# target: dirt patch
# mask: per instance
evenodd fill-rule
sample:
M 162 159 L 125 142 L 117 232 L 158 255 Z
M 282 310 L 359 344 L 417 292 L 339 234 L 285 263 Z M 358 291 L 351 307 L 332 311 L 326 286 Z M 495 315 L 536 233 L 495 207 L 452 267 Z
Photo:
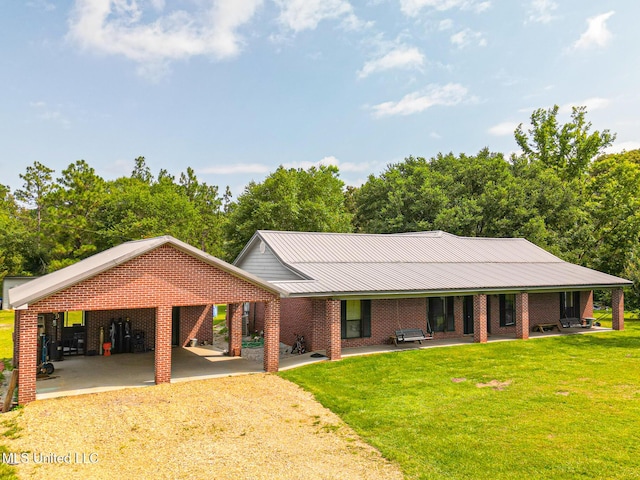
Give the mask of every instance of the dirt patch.
M 461 383 L 467 380 L 466 378 L 453 378 L 450 380 L 454 383 Z
M 503 390 L 512 383 L 510 379 L 504 382 L 500 382 L 500 381 L 494 379 L 487 383 L 478 383 L 477 382 L 476 387 L 481 388 L 486 388 L 488 387 L 498 391 L 502 391 Z
M 7 419 L 14 419 L 21 430 L 18 439 L 0 438 L 11 452 L 28 453 L 29 462 L 17 466 L 20 478 L 156 478 L 160 479 L 203 478 L 234 479 L 242 478 L 263 479 L 297 477 L 327 479 L 399 479 L 403 476 L 397 467 L 381 457 L 380 453 L 365 443 L 335 415 L 315 401 L 312 396 L 295 385 L 274 375 L 257 374 L 116 391 L 32 402 L 23 409 L 5 414 Z M 34 463 L 33 455 L 52 455 L 66 459 L 57 463 Z

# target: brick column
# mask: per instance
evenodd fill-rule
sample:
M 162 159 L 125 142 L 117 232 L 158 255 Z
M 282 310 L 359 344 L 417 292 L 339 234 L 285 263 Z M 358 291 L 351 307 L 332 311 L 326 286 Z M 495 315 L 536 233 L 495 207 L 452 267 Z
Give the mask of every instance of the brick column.
M 266 302 L 265 315 L 265 323 L 263 367 L 265 371 L 270 373 L 278 371 L 279 367 L 280 322 L 280 297 L 273 300 Z
M 172 324 L 172 306 L 160 306 L 156 308 L 155 348 L 155 384 L 169 383 L 171 379 L 171 356 Z
M 462 336 L 464 333 L 464 297 L 460 296 L 456 296 L 454 299 L 454 330 L 457 336 Z
M 529 323 L 528 300 L 528 293 L 520 293 L 515 295 L 516 323 L 516 338 L 521 339 L 529 339 Z
M 474 295 L 473 299 L 474 317 L 474 343 L 486 343 L 488 338 L 487 329 L 487 303 L 488 299 L 486 295 L 482 295 Z
M 623 289 L 620 288 L 612 290 L 612 328 L 615 330 L 624 330 L 624 294 Z
M 242 311 L 241 304 L 234 303 L 234 304 L 227 304 L 228 331 L 229 343 L 229 356 L 241 356 L 242 340 Z
M 29 310 L 21 310 L 14 313 L 19 316 L 18 322 L 20 331 L 16 332 L 19 343 L 18 362 L 19 373 L 18 374 L 18 403 L 21 405 L 28 403 L 36 399 L 36 370 L 38 359 L 38 338 L 37 313 Z
M 325 317 L 325 302 L 322 300 L 312 300 L 312 335 L 310 340 L 307 344 L 308 351 L 317 350 L 322 350 L 326 349 L 326 340 Z
M 341 302 L 338 300 L 327 300 L 326 303 L 325 317 L 327 337 L 327 354 L 330 360 L 341 360 Z

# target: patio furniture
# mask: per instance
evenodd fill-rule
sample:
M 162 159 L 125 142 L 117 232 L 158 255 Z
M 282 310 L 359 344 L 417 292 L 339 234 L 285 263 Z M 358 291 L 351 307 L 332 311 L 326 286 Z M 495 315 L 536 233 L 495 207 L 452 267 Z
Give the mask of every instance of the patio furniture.
M 546 331 L 551 331 L 555 329 L 559 331 L 559 328 L 557 323 L 541 323 L 537 324 L 532 327 L 532 331 L 538 331 L 542 333 Z
M 570 317 L 572 318 L 560 318 L 560 323 L 563 328 L 565 328 L 582 327 L 582 323 L 580 319 L 581 318 Z
M 394 343 L 397 347 L 397 343 L 413 342 L 417 341 L 421 344 L 423 340 L 429 340 L 433 338 L 432 336 L 425 336 L 424 331 L 420 329 L 403 329 L 395 331 Z

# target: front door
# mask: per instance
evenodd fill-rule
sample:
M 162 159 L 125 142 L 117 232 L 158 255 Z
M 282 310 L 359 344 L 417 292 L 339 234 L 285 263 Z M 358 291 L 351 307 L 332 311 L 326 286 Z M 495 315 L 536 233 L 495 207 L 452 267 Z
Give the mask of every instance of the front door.
M 473 300 L 473 296 L 464 296 L 463 308 L 464 330 L 464 334 L 474 334 L 474 317 Z

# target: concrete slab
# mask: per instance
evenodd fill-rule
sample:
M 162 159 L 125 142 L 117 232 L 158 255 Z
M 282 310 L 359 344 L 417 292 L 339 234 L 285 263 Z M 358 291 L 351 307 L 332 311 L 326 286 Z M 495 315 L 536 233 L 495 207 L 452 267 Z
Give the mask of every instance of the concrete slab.
M 116 354 L 108 357 L 100 356 L 77 356 L 65 357 L 62 362 L 54 362 L 55 372 L 51 377 L 38 379 L 36 399 L 42 399 L 154 385 L 154 352 L 133 354 Z M 255 361 L 240 357 L 227 357 L 222 350 L 213 346 L 199 346 L 197 347 L 176 347 L 172 349 L 172 383 L 234 375 L 250 374 L 263 372 L 263 361 Z M 354 356 L 471 344 L 474 336 L 466 336 L 461 338 L 430 340 L 420 343 L 411 343 L 396 345 L 378 345 L 343 349 L 342 358 Z M 318 354 L 326 355 L 325 350 L 298 355 L 285 355 L 280 360 L 280 371 L 329 360 L 326 356 L 317 357 L 311 355 Z M 586 334 L 612 330 L 607 328 L 594 327 L 590 329 L 575 328 L 563 330 L 559 332 L 532 332 L 529 337 L 533 339 L 571 334 Z M 508 341 L 515 340 L 514 336 L 491 335 L 487 342 Z

